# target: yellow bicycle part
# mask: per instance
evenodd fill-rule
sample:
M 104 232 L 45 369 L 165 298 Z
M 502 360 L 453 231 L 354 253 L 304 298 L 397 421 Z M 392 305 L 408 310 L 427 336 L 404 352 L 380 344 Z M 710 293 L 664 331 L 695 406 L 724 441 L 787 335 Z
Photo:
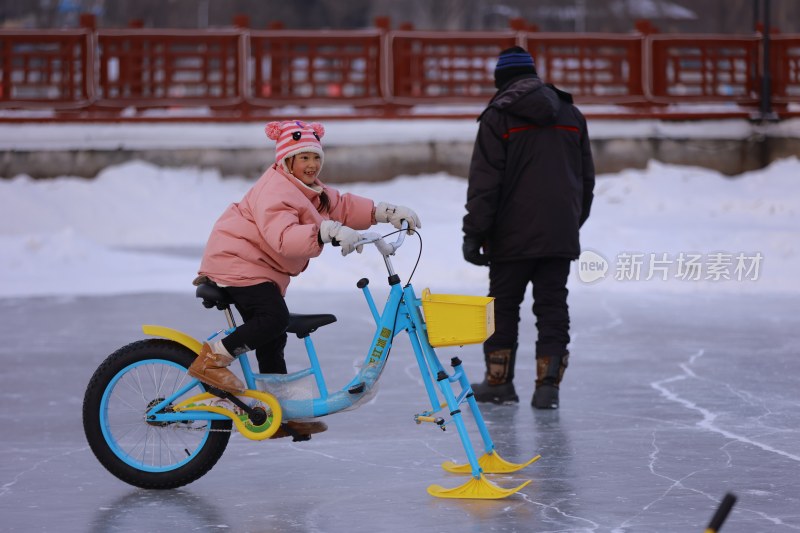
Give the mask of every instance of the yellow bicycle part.
M 278 401 L 273 395 L 262 391 L 246 390 L 245 392 L 237 395 L 237 397 L 246 397 L 255 399 L 261 404 L 255 406 L 267 410 L 267 419 L 262 425 L 254 425 L 246 413 L 242 412 L 237 413 L 219 405 L 214 405 L 210 403 L 202 403 L 211 400 L 220 400 L 218 397 L 206 392 L 192 397 L 177 404 L 173 408 L 174 412 L 197 411 L 205 411 L 212 412 L 226 416 L 231 419 L 239 432 L 248 439 L 255 440 L 264 440 L 273 436 L 279 429 L 282 419 L 282 410 Z
M 496 485 L 487 479 L 482 473 L 479 478 L 472 478 L 461 486 L 448 489 L 437 485 L 430 485 L 427 490 L 430 495 L 441 498 L 464 499 L 501 499 L 516 493 L 530 483 L 532 482 L 529 480 L 516 487 L 508 489 L 503 488 Z
M 144 333 L 151 336 L 160 337 L 173 340 L 186 347 L 198 355 L 203 344 L 187 334 L 169 327 L 154 325 L 143 325 L 142 329 Z
M 522 464 L 512 463 L 502 459 L 495 450 L 491 453 L 485 453 L 478 459 L 478 463 L 483 472 L 487 474 L 515 472 L 539 460 L 541 455 L 536 456 L 527 462 Z M 471 474 L 472 470 L 470 464 L 457 465 L 451 461 L 447 461 L 442 464 L 442 468 L 448 472 L 462 474 Z

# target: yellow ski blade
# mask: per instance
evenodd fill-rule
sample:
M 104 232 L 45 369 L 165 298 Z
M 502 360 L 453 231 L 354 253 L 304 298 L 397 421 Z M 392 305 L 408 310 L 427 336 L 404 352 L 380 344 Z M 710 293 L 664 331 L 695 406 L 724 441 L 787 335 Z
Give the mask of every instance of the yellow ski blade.
M 430 495 L 441 498 L 466 499 L 501 499 L 516 493 L 532 481 L 529 480 L 514 488 L 507 489 L 497 486 L 482 475 L 478 478 L 472 478 L 463 485 L 449 489 L 436 485 L 429 486 L 427 490 Z
M 500 457 L 496 450 L 492 454 L 485 453 L 478 459 L 478 463 L 484 473 L 490 474 L 495 473 L 508 473 L 515 472 L 522 469 L 539 460 L 542 455 L 538 455 L 525 463 L 520 464 L 508 462 Z M 442 468 L 448 472 L 462 474 L 471 474 L 472 470 L 470 464 L 457 465 L 451 461 L 447 461 L 442 464 Z
M 216 396 L 209 393 L 200 394 L 183 401 L 173 407 L 175 412 L 188 411 L 207 411 L 223 415 L 231 419 L 239 432 L 248 439 L 255 440 L 264 440 L 270 438 L 278 431 L 282 418 L 282 412 L 279 402 L 273 395 L 262 391 L 248 390 L 236 396 L 243 396 L 255 399 L 268 408 L 271 415 L 264 424 L 257 426 L 253 424 L 245 413 L 238 414 L 224 407 L 207 403 L 200 403 L 209 400 L 219 400 Z

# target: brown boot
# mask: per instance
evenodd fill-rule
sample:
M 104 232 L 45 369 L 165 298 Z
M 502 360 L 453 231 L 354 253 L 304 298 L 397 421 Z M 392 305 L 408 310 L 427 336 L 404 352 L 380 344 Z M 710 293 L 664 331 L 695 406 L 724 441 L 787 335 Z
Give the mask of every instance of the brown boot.
M 324 422 L 318 421 L 303 422 L 297 421 L 287 421 L 281 425 L 277 432 L 270 438 L 274 439 L 292 436 L 294 441 L 302 441 L 309 440 L 311 434 L 320 433 L 325 431 L 329 428 Z
M 227 367 L 236 359 L 229 355 L 214 353 L 207 342 L 202 345 L 200 353 L 188 369 L 188 374 L 206 384 L 219 389 L 235 394 L 239 394 L 245 391 L 245 386 Z
M 559 386 L 568 365 L 569 354 L 568 352 L 563 356 L 557 356 L 537 355 L 537 377 L 535 391 L 532 400 L 531 405 L 536 408 L 541 409 L 557 409 L 559 406 Z
M 474 397 L 477 402 L 489 402 L 499 404 L 517 403 L 519 400 L 513 384 L 513 374 L 515 362 L 515 350 L 509 349 L 502 349 L 485 354 L 486 372 L 484 382 L 477 384 L 471 384 Z

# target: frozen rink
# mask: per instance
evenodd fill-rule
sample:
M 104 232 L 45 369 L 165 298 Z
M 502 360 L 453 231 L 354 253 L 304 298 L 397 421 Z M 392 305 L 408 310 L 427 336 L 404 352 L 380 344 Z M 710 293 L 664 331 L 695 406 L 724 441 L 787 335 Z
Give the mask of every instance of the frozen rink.
M 125 296 L 0 298 L 2 424 L 0 456 L 0 531 L 138 531 L 367 532 L 371 531 L 702 532 L 726 491 L 740 498 L 722 529 L 724 533 L 776 532 L 800 530 L 800 399 L 797 394 L 799 323 L 796 296 L 629 293 L 584 289 L 571 295 L 573 326 L 572 359 L 562 390 L 561 410 L 536 412 L 529 406 L 534 371 L 532 319 L 526 310 L 517 374 L 521 403 L 516 406 L 488 406 L 482 409 L 499 452 L 507 461 L 522 462 L 539 453 L 542 459 L 516 474 L 491 477 L 506 488 L 533 479 L 519 494 L 498 501 L 444 500 L 428 496 L 426 486 L 435 483 L 451 488 L 466 480 L 440 469 L 442 461 L 466 462 L 455 428 L 442 432 L 431 425 L 415 425 L 412 416 L 428 406 L 408 341 L 397 339 L 374 402 L 357 409 L 325 418 L 331 429 L 307 442 L 274 441 L 252 442 L 235 435 L 219 463 L 199 481 L 174 491 L 146 491 L 127 486 L 104 470 L 88 449 L 81 426 L 81 405 L 85 386 L 98 363 L 121 344 L 144 337 L 137 328 L 142 322 L 168 325 L 199 337 L 222 326 L 222 313 L 203 309 L 189 286 L 185 294 L 142 294 Z M 294 312 L 334 312 L 340 321 L 319 330 L 314 336 L 331 389 L 346 383 L 371 339 L 371 319 L 354 281 L 352 290 L 329 293 L 294 292 L 288 300 Z M 444 362 L 457 350 L 474 380 L 483 372 L 478 346 L 441 351 Z M 300 344 L 292 338 L 286 355 L 291 367 L 301 362 Z M 371 284 L 378 303 L 385 297 L 384 280 L 380 277 Z
M 177 491 L 149 492 L 125 485 L 103 469 L 88 447 L 82 430 L 81 409 L 86 384 L 104 358 L 122 345 L 143 338 L 140 324 L 162 324 L 201 338 L 225 326 L 221 313 L 203 309 L 191 285 L 208 231 L 225 206 L 240 199 L 255 178 L 225 178 L 211 170 L 162 168 L 136 161 L 106 169 L 95 179 L 32 180 L 22 175 L 0 181 L 0 411 L 0 532 L 244 531 L 249 532 L 552 532 L 667 533 L 702 532 L 727 491 L 739 498 L 721 533 L 800 531 L 800 317 L 798 313 L 800 240 L 800 160 L 791 158 L 733 179 L 705 169 L 651 163 L 647 168 L 598 177 L 592 214 L 580 236 L 589 260 L 574 263 L 571 278 L 572 350 L 559 411 L 535 411 L 528 405 L 533 391 L 535 329 L 529 301 L 524 302 L 516 382 L 521 404 L 481 408 L 501 457 L 519 463 L 541 453 L 542 459 L 514 475 L 490 477 L 506 488 L 534 480 L 517 495 L 496 501 L 434 499 L 425 490 L 431 483 L 453 488 L 466 480 L 441 469 L 442 461 L 467 462 L 456 431 L 415 424 L 412 416 L 430 407 L 408 341 L 398 338 L 372 404 L 325 418 L 331 429 L 307 442 L 251 442 L 235 434 L 220 462 L 205 477 Z M 379 305 L 386 296 L 384 263 L 370 250 L 343 258 L 329 246 L 289 288 L 288 303 L 294 313 L 335 313 L 340 320 L 313 334 L 330 390 L 347 383 L 364 357 L 373 333 L 372 319 L 355 282 L 366 275 Z M 422 217 L 422 259 L 413 280 L 415 289 L 481 295 L 488 289 L 486 270 L 463 262 L 460 249 L 466 179 L 438 174 L 400 177 L 385 183 L 352 183 L 340 190 L 413 207 Z M 459 354 L 473 382 L 482 379 L 483 365 L 480 345 L 439 351 L 443 363 Z M 404 282 L 413 267 L 419 243 L 410 238 L 394 263 Z M 287 352 L 291 371 L 306 362 L 295 338 Z M 604 279 L 578 279 L 578 265 L 603 267 Z M 696 278 L 686 267 L 690 259 L 700 261 Z M 166 137 L 154 129 L 153 141 Z

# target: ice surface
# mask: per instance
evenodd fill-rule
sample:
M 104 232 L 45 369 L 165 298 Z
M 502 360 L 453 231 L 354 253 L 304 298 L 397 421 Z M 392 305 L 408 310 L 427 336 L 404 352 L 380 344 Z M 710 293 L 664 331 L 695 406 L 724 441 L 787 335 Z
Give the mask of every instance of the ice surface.
M 0 451 L 0 531 L 283 531 L 338 532 L 403 531 L 670 532 L 703 531 L 720 499 L 729 491 L 740 497 L 722 533 L 799 530 L 800 400 L 797 393 L 799 316 L 794 296 L 697 294 L 688 301 L 683 295 L 584 291 L 572 295 L 573 336 L 571 363 L 562 388 L 562 408 L 554 412 L 532 410 L 529 405 L 534 371 L 532 317 L 524 316 L 517 385 L 521 404 L 481 408 L 501 456 L 519 463 L 541 453 L 542 459 L 516 474 L 491 476 L 500 486 L 511 487 L 528 478 L 534 481 L 519 494 L 500 501 L 439 500 L 426 494 L 430 483 L 452 488 L 465 480 L 440 468 L 442 461 L 466 462 L 456 431 L 414 424 L 413 415 L 429 407 L 408 341 L 398 338 L 374 400 L 356 410 L 325 417 L 330 429 L 307 442 L 252 442 L 235 435 L 221 460 L 206 476 L 181 490 L 149 492 L 128 486 L 105 472 L 87 447 L 81 428 L 81 401 L 89 377 L 103 358 L 122 344 L 140 338 L 139 323 L 166 324 L 200 337 L 225 325 L 220 312 L 206 310 L 189 294 L 160 293 L 116 296 L 11 298 L 0 299 L 0 356 L 5 365 L 0 377 L 2 433 Z M 352 377 L 372 337 L 367 307 L 354 285 L 349 292 L 296 292 L 288 303 L 297 312 L 334 312 L 340 320 L 314 334 L 330 387 L 341 387 Z M 443 361 L 458 352 L 468 373 L 477 380 L 482 370 L 479 346 L 442 350 Z M 301 364 L 299 340 L 289 340 L 289 367 Z M 374 280 L 378 298 L 383 281 Z

